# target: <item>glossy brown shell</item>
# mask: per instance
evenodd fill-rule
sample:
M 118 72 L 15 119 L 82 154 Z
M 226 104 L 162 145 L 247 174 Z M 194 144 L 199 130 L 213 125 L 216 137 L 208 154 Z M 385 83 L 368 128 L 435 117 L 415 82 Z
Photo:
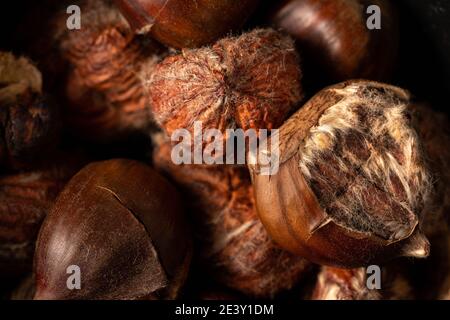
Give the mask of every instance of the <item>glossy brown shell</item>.
M 232 0 L 202 0 L 198 1 L 186 0 L 116 0 L 118 6 L 133 28 L 139 33 L 149 33 L 156 39 L 169 46 L 177 48 L 196 47 L 211 43 L 232 30 L 240 27 L 252 13 L 259 1 L 260 0 L 242 0 L 238 1 Z
M 190 260 L 191 241 L 187 232 L 177 191 L 164 179 L 144 164 L 129 160 L 109 160 L 88 165 L 71 180 L 58 198 L 53 210 L 47 217 L 39 234 L 35 258 L 35 271 L 37 286 L 36 299 L 136 299 L 148 297 L 155 298 L 174 298 L 185 278 Z M 66 283 L 68 277 L 67 268 L 71 265 L 79 266 L 81 273 L 81 290 L 68 290 Z

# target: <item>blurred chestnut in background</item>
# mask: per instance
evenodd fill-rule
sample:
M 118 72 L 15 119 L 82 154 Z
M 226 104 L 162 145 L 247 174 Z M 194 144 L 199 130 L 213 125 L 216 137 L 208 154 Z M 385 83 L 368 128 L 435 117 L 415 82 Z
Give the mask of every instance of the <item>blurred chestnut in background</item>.
M 273 26 L 282 29 L 292 36 L 297 42 L 299 50 L 304 58 L 305 77 L 309 82 L 313 81 L 315 85 L 322 85 L 354 78 L 362 78 L 374 80 L 386 80 L 392 72 L 397 54 L 398 32 L 398 25 L 396 15 L 390 1 L 380 0 L 285 0 L 275 8 L 271 8 L 269 19 Z M 367 20 L 371 14 L 366 11 L 369 5 L 377 5 L 381 10 L 381 29 L 370 30 L 367 25 Z
M 139 34 L 149 34 L 164 44 L 176 48 L 187 48 L 199 47 L 214 42 L 231 31 L 240 28 L 252 13 L 260 0 L 200 0 L 196 1 L 188 0 L 115 0 L 124 15 L 128 20 L 132 28 Z
M 31 271 L 36 238 L 40 227 L 45 217 L 50 210 L 57 196 L 67 182 L 85 163 L 84 157 L 77 153 L 67 153 L 52 157 L 46 164 L 39 168 L 18 173 L 11 173 L 0 176 L 0 278 L 19 276 L 27 271 Z
M 308 275 L 312 265 L 309 261 L 280 249 L 272 240 L 257 217 L 255 202 L 252 185 L 246 168 L 242 167 L 206 165 L 175 165 L 171 159 L 171 143 L 161 143 L 155 150 L 154 155 L 155 166 L 170 177 L 184 192 L 194 223 L 198 256 L 201 265 L 215 280 L 224 285 L 253 297 L 269 298 L 292 288 L 302 279 Z
M 0 51 L 0 165 L 4 167 L 22 168 L 30 165 L 55 146 L 58 141 L 58 114 L 55 107 L 43 93 L 42 76 L 40 72 L 30 60 L 24 57 L 16 57 L 10 53 Z
M 52 210 L 45 220 L 38 237 L 35 257 L 36 299 L 154 299 L 175 298 L 188 273 L 191 256 L 191 240 L 184 217 L 178 193 L 168 182 L 149 167 L 137 161 L 116 159 L 90 164 L 80 171 L 68 184 L 58 198 Z M 66 269 L 73 265 L 79 267 L 81 275 L 81 289 L 69 290 L 66 284 L 68 276 Z

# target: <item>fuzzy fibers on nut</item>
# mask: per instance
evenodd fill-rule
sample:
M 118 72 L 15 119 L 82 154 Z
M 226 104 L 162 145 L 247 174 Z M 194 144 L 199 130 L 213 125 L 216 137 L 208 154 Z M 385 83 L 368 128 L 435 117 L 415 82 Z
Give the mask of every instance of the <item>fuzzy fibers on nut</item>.
M 180 186 L 186 196 L 186 202 L 189 206 L 194 223 L 199 257 L 204 267 L 220 282 L 227 286 L 251 296 L 258 297 L 272 297 L 278 293 L 291 288 L 308 273 L 312 265 L 306 260 L 278 248 L 272 241 L 259 220 L 256 213 L 252 186 L 246 169 L 230 166 L 186 165 L 175 165 L 171 160 L 171 144 L 166 142 L 161 144 L 154 153 L 155 166 L 165 173 Z
M 260 175 L 257 166 L 250 166 L 259 215 L 270 234 L 281 246 L 318 263 L 341 267 L 357 267 L 403 255 L 419 257 L 426 257 L 429 252 L 429 243 L 420 230 L 419 224 L 428 206 L 432 187 L 428 170 L 425 164 L 419 139 L 410 122 L 409 93 L 399 88 L 379 83 L 361 80 L 342 83 L 322 90 L 281 126 L 279 134 L 280 146 L 280 170 L 273 176 Z
M 231 37 L 220 40 L 212 46 L 193 50 L 183 50 L 181 54 L 169 57 L 159 63 L 145 83 L 149 91 L 150 104 L 157 122 L 170 136 L 175 130 L 184 128 L 193 131 L 194 121 L 201 121 L 204 129 L 217 129 L 224 133 L 226 129 L 242 128 L 247 129 L 270 129 L 278 127 L 302 98 L 303 94 L 300 81 L 302 76 L 300 69 L 298 56 L 294 49 L 293 42 L 289 37 L 270 29 L 258 29 L 237 37 Z
M 156 43 L 150 39 L 145 40 L 135 36 L 131 30 L 128 24 L 111 2 L 107 0 L 84 0 L 80 5 L 83 13 L 82 26 L 81 30 L 68 30 L 65 25 L 67 17 L 64 10 L 54 17 L 54 44 L 58 47 L 60 57 L 68 62 L 69 66 L 63 90 L 63 95 L 67 103 L 65 118 L 75 132 L 88 140 L 102 141 L 110 139 L 119 139 L 127 134 L 146 129 L 152 125 L 153 121 L 150 109 L 147 104 L 146 92 L 141 80 L 147 76 L 159 60 L 164 50 Z

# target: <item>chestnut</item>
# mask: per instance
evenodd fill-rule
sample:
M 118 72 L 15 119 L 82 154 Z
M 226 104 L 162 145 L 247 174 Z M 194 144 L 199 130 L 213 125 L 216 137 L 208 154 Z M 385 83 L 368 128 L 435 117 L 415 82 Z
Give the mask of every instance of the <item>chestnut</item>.
M 429 253 L 429 242 L 422 233 L 420 224 L 430 208 L 432 185 L 419 138 L 412 124 L 410 110 L 410 96 L 408 92 L 397 87 L 375 82 L 361 80 L 342 83 L 323 89 L 279 128 L 279 170 L 269 175 L 260 174 L 258 165 L 250 165 L 258 213 L 267 230 L 279 245 L 316 263 L 344 268 L 354 268 L 385 261 L 398 256 L 426 257 Z
M 398 29 L 396 14 L 389 1 L 381 0 L 284 0 L 272 13 L 269 19 L 273 26 L 282 29 L 292 36 L 296 41 L 304 59 L 305 72 L 306 78 L 313 78 L 322 85 L 327 78 L 328 84 L 354 78 L 362 78 L 374 80 L 386 80 L 392 71 L 397 53 Z M 376 5 L 380 7 L 381 13 L 381 29 L 370 30 L 367 26 L 367 20 L 370 16 L 366 11 L 369 5 Z
M 175 188 L 148 166 L 137 161 L 121 159 L 114 159 L 89 164 L 73 177 L 58 197 L 53 208 L 46 218 L 38 236 L 34 263 L 35 267 L 36 290 L 35 299 L 174 299 L 186 278 L 191 258 L 191 237 L 184 218 L 179 196 Z M 80 288 L 73 288 L 67 285 L 69 275 L 67 271 L 79 269 L 80 281 Z
M 139 34 L 149 34 L 156 39 L 164 44 L 174 48 L 199 47 L 213 42 L 229 32 L 242 26 L 258 4 L 259 0 L 202 0 L 198 1 L 184 0 L 116 0 L 117 5 L 132 27 Z

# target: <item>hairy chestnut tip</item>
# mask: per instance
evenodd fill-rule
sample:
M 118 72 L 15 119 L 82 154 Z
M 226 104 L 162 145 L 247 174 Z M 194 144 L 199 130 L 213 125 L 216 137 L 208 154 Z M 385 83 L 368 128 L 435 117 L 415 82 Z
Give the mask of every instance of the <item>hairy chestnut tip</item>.
M 184 50 L 182 54 L 169 57 L 159 63 L 146 82 L 151 106 L 156 120 L 169 135 L 181 128 L 193 130 L 195 121 L 200 121 L 205 129 L 217 129 L 225 133 L 225 129 L 233 129 L 239 127 L 244 129 L 277 128 L 302 98 L 303 94 L 300 81 L 302 76 L 299 65 L 299 58 L 294 49 L 293 42 L 289 37 L 270 29 L 258 29 L 237 37 L 224 38 L 212 46 L 193 50 Z
M 176 297 L 187 276 L 191 258 L 191 240 L 185 220 L 177 191 L 164 179 L 148 166 L 136 161 L 116 159 L 89 164 L 71 179 L 59 196 L 52 210 L 46 218 L 38 236 L 35 255 L 36 299 L 172 299 Z M 70 290 L 67 270 L 77 270 L 81 279 L 76 290 Z
M 432 188 L 430 176 L 422 152 L 421 143 L 407 114 L 410 107 L 409 93 L 399 88 L 379 83 L 361 80 L 343 83 L 324 89 L 315 96 L 280 128 L 280 167 L 278 172 L 271 176 L 262 176 L 251 166 L 259 214 L 268 231 L 280 245 L 317 263 L 345 267 L 356 267 L 402 255 L 425 257 L 429 252 L 429 243 L 421 233 L 419 225 L 428 207 Z

